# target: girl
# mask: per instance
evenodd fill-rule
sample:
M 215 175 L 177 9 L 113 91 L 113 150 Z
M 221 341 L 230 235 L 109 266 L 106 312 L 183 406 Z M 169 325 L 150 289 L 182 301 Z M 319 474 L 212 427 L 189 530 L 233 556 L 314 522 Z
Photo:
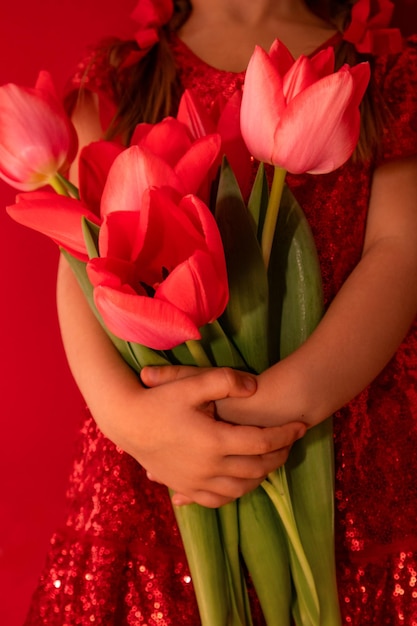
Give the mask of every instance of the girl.
M 178 624 L 195 626 L 199 619 L 185 559 L 165 485 L 173 488 L 175 504 L 192 502 L 217 507 L 255 488 L 269 471 L 285 462 L 291 444 L 310 427 L 335 412 L 337 534 L 338 573 L 343 624 L 361 626 L 368 624 L 396 626 L 417 623 L 415 520 L 417 505 L 413 466 L 417 432 L 416 352 L 417 268 L 417 105 L 417 43 L 412 40 L 398 53 L 392 33 L 379 32 L 372 38 L 365 19 L 351 18 L 352 2 L 307 2 L 297 0 L 197 0 L 191 3 L 175 2 L 175 15 L 158 29 L 158 41 L 148 46 L 139 32 L 138 43 L 113 44 L 105 55 L 99 51 L 74 82 L 83 89 L 72 114 L 83 145 L 103 135 L 102 121 L 115 102 L 119 109 L 108 134 L 127 141 L 138 121 L 155 121 L 175 112 L 181 90 L 192 87 L 208 107 L 219 93 L 227 97 L 242 86 L 246 65 L 256 43 L 267 49 L 277 37 L 298 57 L 333 44 L 339 63 L 360 61 L 362 51 L 373 64 L 373 79 L 364 103 L 362 135 L 356 157 L 337 171 L 327 175 L 289 177 L 289 183 L 312 225 L 322 265 L 327 311 L 319 327 L 300 349 L 256 378 L 222 368 L 205 371 L 174 367 L 145 369 L 141 376 L 146 390 L 120 358 L 97 325 L 65 261 L 61 262 L 58 281 L 58 306 L 63 339 L 72 371 L 94 419 L 87 416 L 69 490 L 70 510 L 66 527 L 53 537 L 50 557 L 26 624 Z M 385 48 L 375 57 L 372 41 Z M 138 15 L 149 2 L 139 1 Z M 255 624 L 263 623 L 255 608 Z

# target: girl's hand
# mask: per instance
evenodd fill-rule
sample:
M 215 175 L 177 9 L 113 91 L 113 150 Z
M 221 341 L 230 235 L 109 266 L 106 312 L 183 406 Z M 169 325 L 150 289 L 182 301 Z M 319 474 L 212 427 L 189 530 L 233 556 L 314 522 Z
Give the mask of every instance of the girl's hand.
M 283 427 L 263 428 L 226 424 L 217 419 L 215 401 L 221 397 L 244 403 L 256 391 L 256 378 L 225 368 L 211 368 L 196 375 L 147 389 L 139 382 L 137 376 L 122 359 L 97 322 L 67 263 L 63 260 L 60 266 L 58 286 L 58 308 L 64 344 L 70 365 L 79 388 L 101 431 L 114 443 L 133 457 L 156 479 L 192 500 L 204 505 L 216 507 L 236 498 L 256 487 L 269 472 L 285 462 L 291 444 L 304 433 L 305 427 L 299 423 Z M 147 384 L 145 370 L 142 380 Z
M 194 502 L 211 507 L 220 506 L 256 488 L 268 473 L 285 463 L 291 446 L 305 431 L 305 426 L 299 422 L 277 427 L 265 428 L 227 424 L 216 419 L 215 401 L 226 398 L 251 396 L 256 391 L 256 378 L 227 368 L 202 369 L 168 366 L 163 368 L 145 368 L 142 373 L 142 381 L 148 386 L 157 385 L 145 391 L 142 400 L 142 411 L 145 405 L 149 414 L 155 414 L 155 419 L 148 421 L 147 440 L 159 443 L 145 447 L 134 455 L 146 469 L 150 478 L 168 486 L 176 492 L 173 498 L 174 505 Z

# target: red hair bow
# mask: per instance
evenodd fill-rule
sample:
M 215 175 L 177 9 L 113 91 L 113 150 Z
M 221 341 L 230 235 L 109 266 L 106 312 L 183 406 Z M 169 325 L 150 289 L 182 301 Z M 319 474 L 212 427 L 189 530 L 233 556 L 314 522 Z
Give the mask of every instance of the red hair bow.
M 139 0 L 136 5 L 131 14 L 131 18 L 137 23 L 138 27 L 135 32 L 134 37 L 139 47 L 139 51 L 131 51 L 123 63 L 123 67 L 127 67 L 134 64 L 142 59 L 159 40 L 159 32 L 161 27 L 168 23 L 172 16 L 174 11 L 174 4 L 173 0 Z
M 390 0 L 376 0 L 376 3 L 369 0 L 358 0 L 352 9 L 351 16 L 351 23 L 344 32 L 343 39 L 353 44 L 360 53 L 383 54 L 400 52 L 402 48 L 402 37 L 399 29 L 395 28 L 388 28 L 393 14 L 394 6 Z
M 139 0 L 131 15 L 132 19 L 138 24 L 138 28 L 135 34 L 135 38 L 141 50 L 149 50 L 159 39 L 159 29 L 171 19 L 174 9 L 174 4 L 172 0 Z

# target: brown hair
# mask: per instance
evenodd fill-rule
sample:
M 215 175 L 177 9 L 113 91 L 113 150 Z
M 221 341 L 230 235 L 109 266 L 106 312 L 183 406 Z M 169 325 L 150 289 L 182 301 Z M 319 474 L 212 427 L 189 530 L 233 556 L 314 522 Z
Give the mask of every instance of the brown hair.
M 122 62 L 128 53 L 138 49 L 136 42 L 132 41 L 115 43 L 108 48 L 109 60 L 115 68 L 113 86 L 115 100 L 118 104 L 118 112 L 108 132 L 108 138 L 121 135 L 128 141 L 136 125 L 141 122 L 155 123 L 168 115 L 175 115 L 181 93 L 177 78 L 175 64 L 168 41 L 169 35 L 179 29 L 187 20 L 192 8 L 190 0 L 175 0 L 173 17 L 169 23 L 161 29 L 159 42 L 136 64 L 125 69 Z M 372 78 L 369 87 L 361 105 L 361 135 L 355 155 L 361 159 L 366 159 L 377 152 L 382 129 L 387 117 L 384 105 Z M 351 7 L 356 0 L 305 0 L 308 7 L 342 33 L 349 23 Z M 353 65 L 366 60 L 373 64 L 372 57 L 359 54 L 353 45 L 342 40 L 336 49 L 336 70 L 345 63 Z
M 108 55 L 110 63 L 116 70 L 113 74 L 113 88 L 115 100 L 118 104 L 118 112 L 107 134 L 109 138 L 120 135 L 129 140 L 136 125 L 141 122 L 155 123 L 169 115 L 175 115 L 181 94 L 181 89 L 177 79 L 175 63 L 168 41 L 170 33 L 177 31 L 187 19 L 192 9 L 191 3 L 187 0 L 174 0 L 174 12 L 170 22 L 161 29 L 159 42 L 153 46 L 147 54 L 137 63 L 129 67 L 123 67 L 123 61 L 130 52 L 139 50 L 135 41 L 117 42 L 108 47 Z

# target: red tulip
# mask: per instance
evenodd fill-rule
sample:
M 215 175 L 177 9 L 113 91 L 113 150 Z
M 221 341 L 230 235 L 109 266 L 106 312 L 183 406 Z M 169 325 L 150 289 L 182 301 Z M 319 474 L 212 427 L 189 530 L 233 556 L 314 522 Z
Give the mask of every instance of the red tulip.
M 99 236 L 100 258 L 91 259 L 87 266 L 88 276 L 95 287 L 94 294 L 96 305 L 110 331 L 122 339 L 139 343 L 155 349 L 169 349 L 185 341 L 200 338 L 199 327 L 217 319 L 225 308 L 228 298 L 227 274 L 222 244 L 215 220 L 207 206 L 194 195 L 185 196 L 177 204 L 176 193 L 168 189 L 148 189 L 142 199 L 140 211 L 129 210 L 112 212 L 106 216 Z M 135 181 L 131 180 L 132 206 L 136 198 Z M 123 188 L 123 196 L 128 196 Z
M 80 154 L 79 163 L 79 190 L 81 199 L 96 215 L 100 216 L 100 208 L 102 195 L 109 172 L 115 160 L 125 149 L 119 144 L 102 140 L 101 141 L 93 142 L 83 148 Z
M 56 95 L 50 76 L 47 72 L 41 72 L 34 88 L 26 88 L 11 84 L 0 86 L 0 177 L 13 187 L 25 191 L 30 191 L 51 183 L 58 172 L 64 172 L 76 155 L 77 139 L 75 131 Z
M 190 193 L 197 194 L 205 182 L 209 171 L 218 158 L 220 151 L 221 141 L 219 135 L 213 134 L 195 140 L 185 125 L 173 118 L 168 117 L 158 124 L 140 124 L 136 127 L 132 140 L 132 147 L 137 146 L 137 182 L 144 189 L 149 186 L 160 186 L 167 185 L 173 187 L 182 195 Z M 205 194 L 203 199 L 208 200 Z
M 243 139 L 240 127 L 240 110 L 242 98 L 242 91 L 238 90 L 227 100 L 222 96 L 217 97 L 208 112 L 203 105 L 190 90 L 186 90 L 181 98 L 177 118 L 189 128 L 194 138 L 202 137 L 212 133 L 219 133 L 222 142 L 221 154 L 226 156 L 238 181 L 244 197 L 249 194 L 251 186 L 252 158 Z
M 17 203 L 6 208 L 7 212 L 15 221 L 50 237 L 53 241 L 76 257 L 84 261 L 88 260 L 87 252 L 82 231 L 82 217 L 84 216 L 96 224 L 100 221 L 87 207 L 77 200 L 46 191 L 35 191 L 17 195 Z
M 366 62 L 353 67 L 345 65 L 337 72 L 333 73 L 334 53 L 332 48 L 318 53 L 311 58 L 303 56 L 293 63 L 289 52 L 282 43 L 275 41 L 268 55 L 261 47 L 256 47 L 248 66 L 245 81 L 241 112 L 242 133 L 252 155 L 259 159 L 296 174 L 306 172 L 317 174 L 331 171 L 342 165 L 351 155 L 357 143 L 360 125 L 359 105 L 368 83 L 370 74 L 369 66 Z

